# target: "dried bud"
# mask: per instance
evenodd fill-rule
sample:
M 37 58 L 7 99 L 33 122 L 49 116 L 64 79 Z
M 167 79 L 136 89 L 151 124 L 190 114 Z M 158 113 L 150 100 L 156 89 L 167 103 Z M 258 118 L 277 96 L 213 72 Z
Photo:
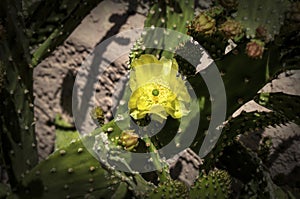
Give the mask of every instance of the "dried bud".
M 265 38 L 267 35 L 267 29 L 263 26 L 259 26 L 256 30 L 256 37 L 263 38 Z
M 257 59 L 259 58 L 261 59 L 263 55 L 264 49 L 264 43 L 262 41 L 258 40 L 250 40 L 252 41 L 248 43 L 246 47 L 246 51 L 247 55 L 251 58 Z
M 240 22 L 230 19 L 229 19 L 221 25 L 220 29 L 228 39 L 234 39 L 236 40 L 242 37 L 243 35 L 243 29 L 241 24 L 240 23 Z
M 203 33 L 209 35 L 213 34 L 216 30 L 216 20 L 211 17 L 203 13 L 201 13 L 197 16 L 196 16 L 192 22 L 191 26 L 190 28 L 195 30 L 196 31 L 200 33 Z
M 266 42 L 267 43 L 271 40 L 271 36 L 268 32 L 267 29 L 263 26 L 259 26 L 256 30 L 256 38 L 258 38 Z

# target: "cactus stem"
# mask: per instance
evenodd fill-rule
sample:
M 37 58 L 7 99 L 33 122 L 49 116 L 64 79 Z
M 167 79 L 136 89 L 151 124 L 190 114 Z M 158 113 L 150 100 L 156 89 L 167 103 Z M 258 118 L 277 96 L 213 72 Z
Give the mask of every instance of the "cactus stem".
M 166 166 L 161 164 L 159 155 L 156 148 L 149 137 L 147 136 L 143 138 L 143 140 L 148 148 L 148 151 L 152 153 L 151 158 L 155 167 L 156 168 L 158 172 L 157 172 L 160 182 L 164 182 L 171 178 L 170 177 L 166 171 L 166 169 L 162 167 L 164 167 Z
M 55 30 L 44 43 L 40 45 L 38 49 L 37 49 L 33 55 L 32 61 L 31 65 L 34 66 L 35 66 L 39 63 L 42 58 L 43 55 L 44 57 L 44 53 L 50 49 L 47 48 L 51 45 L 50 44 L 54 38 L 55 38 L 60 34 L 60 30 L 59 29 L 55 29 Z

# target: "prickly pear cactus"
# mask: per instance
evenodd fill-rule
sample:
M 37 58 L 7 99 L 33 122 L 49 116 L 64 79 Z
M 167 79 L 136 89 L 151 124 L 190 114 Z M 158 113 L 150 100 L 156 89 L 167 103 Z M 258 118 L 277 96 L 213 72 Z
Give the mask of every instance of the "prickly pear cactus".
M 200 105 L 201 119 L 196 137 L 190 148 L 198 152 L 209 125 L 211 112 L 211 99 L 202 76 L 183 59 L 167 51 L 152 49 L 144 49 L 143 45 L 152 42 L 160 47 L 166 40 L 172 40 L 177 51 L 182 50 L 179 45 L 182 40 L 168 37 L 167 33 L 159 40 L 152 41 L 151 31 L 155 27 L 167 28 L 188 34 L 203 46 L 214 59 L 223 79 L 227 96 L 227 121 L 224 125 L 223 132 L 215 147 L 204 159 L 199 176 L 192 187 L 187 187 L 182 182 L 171 179 L 166 161 L 159 156 L 157 150 L 171 142 L 178 130 L 180 122 L 177 117 L 167 117 L 164 128 L 156 136 L 140 138 L 138 134 L 131 129 L 121 130 L 113 120 L 80 140 L 76 133 L 66 138 L 66 133 L 75 133 L 74 127 L 57 118 L 56 123 L 57 130 L 56 151 L 44 161 L 37 165 L 37 155 L 35 147 L 35 135 L 33 131 L 32 94 L 32 68 L 51 52 L 59 44 L 64 40 L 94 5 L 100 1 L 84 0 L 76 2 L 69 0 L 50 2 L 46 1 L 36 2 L 27 1 L 22 5 L 18 2 L 5 0 L 0 6 L 0 67 L 5 71 L 0 78 L 1 94 L 1 104 L 0 161 L 6 168 L 9 174 L 10 187 L 0 183 L 0 198 L 108 198 L 163 198 L 226 198 L 235 197 L 231 186 L 232 180 L 237 180 L 242 184 L 238 194 L 242 198 L 266 198 L 287 197 L 284 191 L 273 183 L 267 170 L 258 156 L 239 142 L 239 135 L 261 129 L 271 125 L 282 124 L 292 121 L 299 124 L 299 115 L 298 111 L 299 97 L 281 93 L 271 94 L 256 94 L 263 86 L 286 68 L 299 68 L 299 59 L 296 55 L 299 44 L 297 37 L 297 16 L 300 7 L 296 2 L 288 13 L 284 23 L 294 22 L 288 31 L 285 26 L 279 29 L 288 4 L 288 0 L 273 1 L 269 0 L 264 2 L 240 0 L 215 0 L 215 6 L 202 12 L 193 19 L 194 1 L 190 0 L 185 1 L 173 0 L 156 2 L 150 10 L 145 26 L 150 28 L 135 45 L 130 56 L 131 63 L 142 54 L 151 54 L 157 57 L 164 57 L 165 61 L 175 57 L 179 66 L 179 72 L 183 74 L 196 92 L 197 98 L 196 103 Z M 136 172 L 126 173 L 116 171 L 111 163 L 117 161 L 125 164 L 121 157 L 109 155 L 115 148 L 122 148 L 135 153 L 155 152 L 151 159 L 158 170 L 150 173 L 141 175 Z M 254 112 L 241 114 L 233 119 L 231 114 L 246 102 L 253 99 L 274 111 L 269 113 Z M 103 126 L 103 114 L 97 107 L 90 116 Z M 182 132 L 188 131 L 190 126 L 196 125 L 193 116 L 190 122 L 183 122 Z M 199 52 L 190 45 L 191 52 L 180 52 L 199 57 Z M 137 124 L 143 126 L 147 125 L 147 118 L 142 118 Z M 227 50 L 228 44 L 235 44 L 232 50 Z M 154 89 L 151 94 L 156 97 L 160 94 Z M 277 14 L 276 17 L 269 18 L 269 13 Z M 128 107 L 118 107 L 126 112 Z M 293 49 L 289 49 L 289 45 L 292 40 Z M 27 28 L 26 36 L 22 31 Z

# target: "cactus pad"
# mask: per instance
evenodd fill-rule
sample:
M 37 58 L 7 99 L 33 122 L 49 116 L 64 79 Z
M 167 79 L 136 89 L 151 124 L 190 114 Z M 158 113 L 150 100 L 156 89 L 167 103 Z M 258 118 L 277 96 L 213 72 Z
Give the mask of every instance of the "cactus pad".
M 207 174 L 206 175 L 203 171 L 201 173 L 193 186 L 190 191 L 190 197 L 191 199 L 202 198 L 229 198 L 231 193 L 231 178 L 229 174 L 225 171 L 221 170 L 212 170 Z
M 246 0 L 239 0 L 239 3 L 236 15 L 236 20 L 240 21 L 246 29 L 247 37 L 250 38 L 254 38 L 256 33 L 256 29 L 260 26 L 265 27 L 270 35 L 274 40 L 274 35 L 279 34 L 280 27 L 283 23 L 284 18 L 284 14 L 287 10 L 289 6 L 289 0 L 265 0 L 267 1 L 254 0 L 250 1 Z

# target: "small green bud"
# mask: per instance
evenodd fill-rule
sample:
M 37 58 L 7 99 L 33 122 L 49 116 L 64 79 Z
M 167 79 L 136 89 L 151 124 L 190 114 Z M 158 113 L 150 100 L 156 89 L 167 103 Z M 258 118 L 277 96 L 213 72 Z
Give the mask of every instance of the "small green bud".
M 119 144 L 123 146 L 126 150 L 130 151 L 134 149 L 138 144 L 139 143 L 138 140 L 139 136 L 133 132 L 135 131 L 133 130 L 125 130 L 127 131 L 123 131 L 120 137 Z
M 214 19 L 208 15 L 204 13 L 201 13 L 193 19 L 192 23 L 189 28 L 194 30 L 200 33 L 203 33 L 209 35 L 213 34 L 216 30 L 216 23 L 215 19 Z
M 100 126 L 104 124 L 104 118 L 105 120 L 104 115 L 104 113 L 102 109 L 98 106 L 96 107 L 91 111 L 90 115 L 92 118 L 92 119 L 97 121 L 97 122 Z

